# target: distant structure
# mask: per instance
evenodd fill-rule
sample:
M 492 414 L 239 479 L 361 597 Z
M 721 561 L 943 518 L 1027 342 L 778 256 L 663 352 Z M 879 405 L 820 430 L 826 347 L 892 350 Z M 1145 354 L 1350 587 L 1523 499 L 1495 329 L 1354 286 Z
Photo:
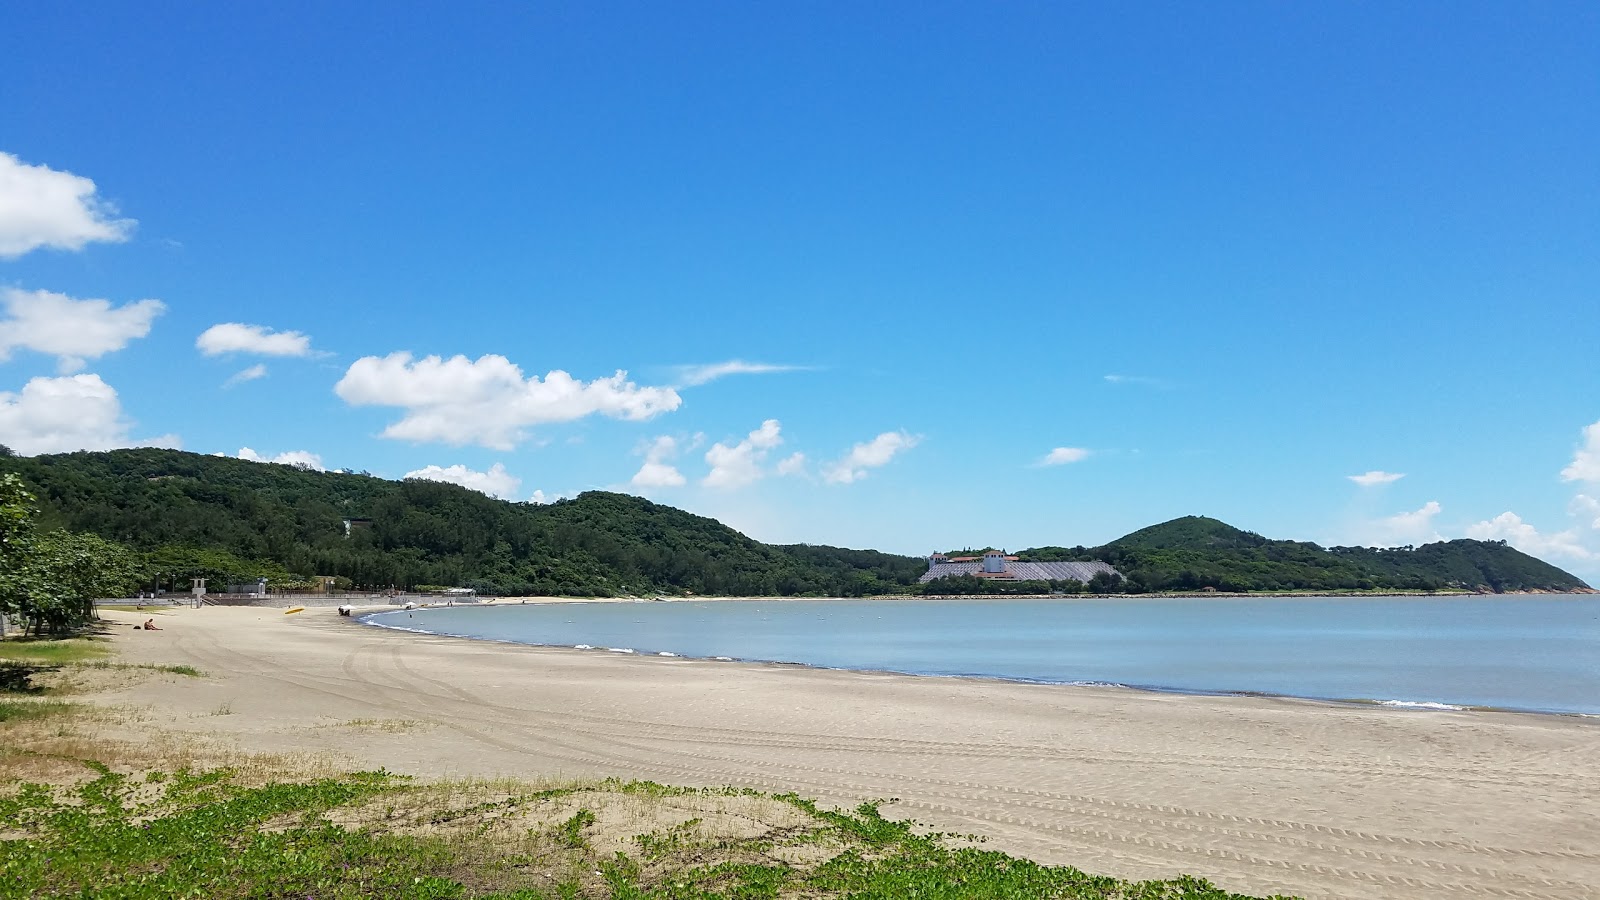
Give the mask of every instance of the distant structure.
M 940 553 L 932 553 L 928 558 L 929 570 L 919 578 L 919 583 L 926 583 L 944 577 L 967 575 L 999 581 L 1061 581 L 1072 580 L 1087 583 L 1095 576 L 1103 574 L 1121 577 L 1115 568 L 1104 562 L 1021 562 L 1014 556 L 1009 556 L 1000 551 L 990 550 L 979 556 L 950 556 Z

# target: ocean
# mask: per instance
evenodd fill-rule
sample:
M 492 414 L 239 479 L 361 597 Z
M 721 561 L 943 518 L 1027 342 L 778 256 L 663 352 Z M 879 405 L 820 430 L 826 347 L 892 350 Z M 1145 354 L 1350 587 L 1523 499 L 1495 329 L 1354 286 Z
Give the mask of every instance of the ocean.
M 802 664 L 815 667 L 1072 684 L 1105 684 L 1184 693 L 1241 693 L 1369 702 L 1423 709 L 1481 707 L 1600 716 L 1600 596 L 1497 597 L 1217 598 L 997 600 L 770 600 L 470 605 L 377 613 L 363 618 L 369 624 L 444 635 L 617 653 Z

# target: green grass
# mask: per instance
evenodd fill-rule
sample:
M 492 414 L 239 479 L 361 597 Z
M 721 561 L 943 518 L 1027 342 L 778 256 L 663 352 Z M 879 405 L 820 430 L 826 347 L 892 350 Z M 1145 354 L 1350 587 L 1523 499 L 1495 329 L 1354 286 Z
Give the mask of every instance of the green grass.
M 89 637 L 67 637 L 63 638 L 45 637 L 9 638 L 0 641 L 0 660 L 49 665 L 84 663 L 103 658 L 111 653 L 110 648 L 101 640 Z
M 380 896 L 421 900 L 444 898 L 670 900 L 774 900 L 778 897 L 952 900 L 1232 900 L 1239 897 L 1192 878 L 1134 883 L 1026 861 L 917 832 L 910 823 L 886 819 L 872 803 L 848 812 L 826 810 L 796 796 L 767 797 L 746 790 L 698 791 L 632 783 L 510 793 L 451 810 L 449 800 L 478 799 L 376 772 L 315 781 L 254 786 L 239 784 L 228 772 L 151 774 L 138 782 L 95 765 L 100 777 L 76 789 L 29 785 L 0 797 L 0 821 L 24 837 L 0 842 L 0 898 L 314 897 L 323 900 Z M 644 853 L 638 858 L 603 845 L 605 822 L 586 806 L 560 819 L 577 801 L 606 803 L 608 797 L 632 804 L 701 803 L 711 809 L 723 798 L 750 798 L 790 812 L 795 822 L 751 838 L 706 833 L 697 819 L 631 839 Z M 556 816 L 544 828 L 499 827 L 516 816 L 540 810 Z M 424 829 L 409 831 L 394 824 L 397 807 L 425 810 Z
M 105 661 L 96 661 L 73 664 L 78 667 L 83 668 L 109 670 L 130 670 L 151 671 L 195 677 L 200 677 L 204 674 L 195 667 L 187 665 L 170 665 L 117 663 Z
M 0 722 L 5 722 L 46 718 L 75 711 L 76 707 L 72 704 L 56 701 L 0 699 Z

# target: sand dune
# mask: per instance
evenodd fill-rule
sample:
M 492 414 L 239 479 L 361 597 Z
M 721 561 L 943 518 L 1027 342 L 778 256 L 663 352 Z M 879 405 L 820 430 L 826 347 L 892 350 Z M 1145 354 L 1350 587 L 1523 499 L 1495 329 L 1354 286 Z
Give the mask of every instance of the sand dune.
M 103 694 L 103 701 L 150 704 L 161 728 L 229 736 L 251 751 L 313 751 L 365 768 L 423 775 L 616 776 L 691 785 L 742 785 L 844 802 L 896 797 L 885 809 L 948 831 L 982 834 L 997 849 L 1131 879 L 1195 873 L 1234 890 L 1319 898 L 1600 897 L 1600 720 L 1496 713 L 1396 710 L 1265 699 L 1180 697 L 1123 690 L 928 678 L 517 647 L 365 628 L 326 610 L 204 609 L 163 616 L 163 632 L 134 632 L 135 614 L 109 613 L 122 655 L 132 661 L 195 665 L 207 674 Z

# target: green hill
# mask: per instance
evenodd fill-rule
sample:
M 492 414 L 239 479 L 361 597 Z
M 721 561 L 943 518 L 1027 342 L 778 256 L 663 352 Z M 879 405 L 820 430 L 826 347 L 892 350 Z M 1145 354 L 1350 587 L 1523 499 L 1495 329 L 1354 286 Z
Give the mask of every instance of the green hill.
M 19 473 L 40 497 L 41 525 L 94 533 L 147 553 L 152 572 L 245 581 L 264 573 L 275 583 L 296 582 L 296 576 L 337 576 L 362 587 L 461 585 L 496 594 L 641 595 L 657 593 L 743 595 L 856 595 L 907 590 L 926 567 L 920 558 L 828 547 L 764 545 L 710 519 L 627 495 L 596 492 L 548 505 L 505 502 L 450 484 L 425 481 L 390 481 L 361 474 L 326 472 L 159 449 L 0 458 L 0 470 Z
M 1212 518 L 1196 516 L 1186 516 L 1133 532 L 1108 545 L 1127 549 L 1211 551 L 1259 547 L 1270 542 L 1258 534 L 1244 531 Z
M 0 471 L 20 474 L 40 498 L 41 526 L 95 534 L 141 551 L 147 572 L 180 590 L 191 576 L 205 576 L 215 585 L 265 576 L 276 585 L 309 584 L 309 576 L 333 576 L 363 587 L 468 586 L 492 594 L 633 595 L 856 595 L 914 592 L 927 564 L 921 558 L 820 546 L 762 544 L 718 522 L 629 495 L 593 492 L 549 505 L 505 502 L 458 486 L 426 481 L 390 481 L 363 474 L 327 472 L 159 449 L 134 449 L 20 458 L 0 455 Z M 1209 518 L 1190 516 L 1145 528 L 1098 548 L 1041 547 L 1017 553 L 1022 560 L 1105 560 L 1124 573 L 1129 591 L 1527 590 L 1563 591 L 1587 588 L 1579 578 L 1498 542 L 1460 540 L 1400 549 L 1346 548 L 1268 539 Z
M 1209 518 L 1189 516 L 1141 529 L 1098 548 L 1043 548 L 1021 551 L 1019 558 L 1045 560 L 1096 559 L 1109 562 L 1125 575 L 1129 591 L 1195 591 L 1210 588 L 1224 592 L 1393 590 L 1554 591 L 1586 590 L 1589 586 L 1573 575 L 1497 541 L 1456 540 L 1409 548 L 1322 547 L 1313 543 L 1268 539 Z

